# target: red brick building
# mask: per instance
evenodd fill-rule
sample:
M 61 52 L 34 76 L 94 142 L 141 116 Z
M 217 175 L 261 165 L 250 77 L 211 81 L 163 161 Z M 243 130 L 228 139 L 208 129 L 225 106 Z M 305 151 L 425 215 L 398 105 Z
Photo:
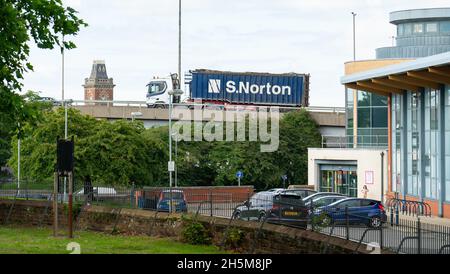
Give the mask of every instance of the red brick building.
M 85 84 L 83 85 L 85 92 L 84 91 L 85 96 L 84 97 L 86 101 L 94 100 L 97 101 L 113 101 L 113 90 L 115 86 L 113 82 L 113 78 L 108 78 L 106 68 L 105 61 L 101 60 L 94 60 L 90 77 L 85 79 Z M 95 104 L 100 104 L 99 102 Z

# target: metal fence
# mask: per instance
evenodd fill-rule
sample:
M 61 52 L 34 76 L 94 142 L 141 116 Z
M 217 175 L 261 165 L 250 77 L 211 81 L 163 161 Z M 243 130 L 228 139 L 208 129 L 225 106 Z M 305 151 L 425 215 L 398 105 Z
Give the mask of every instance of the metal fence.
M 205 191 L 190 192 L 181 188 L 174 189 L 156 188 L 151 189 L 108 187 L 93 186 L 92 188 L 82 188 L 74 191 L 75 203 L 99 205 L 122 208 L 131 208 L 156 211 L 172 211 L 225 218 L 229 219 L 229 228 L 237 220 L 260 222 L 260 231 L 268 223 L 288 226 L 311 230 L 330 236 L 337 237 L 372 246 L 375 254 L 381 248 L 390 250 L 397 253 L 418 254 L 450 254 L 450 226 L 427 223 L 427 217 L 418 218 L 404 215 L 399 212 L 392 212 L 388 209 L 385 216 L 376 221 L 371 215 L 353 211 L 347 207 L 337 211 L 324 208 L 320 209 L 319 205 L 302 203 L 297 199 L 276 199 L 277 195 L 266 192 L 264 194 L 219 192 Z M 53 199 L 52 191 L 48 189 L 18 189 L 14 183 L 0 183 L 0 199 L 21 200 L 45 200 L 50 203 Z M 328 249 L 327 241 L 332 238 L 327 238 L 321 252 L 327 253 Z M 61 192 L 57 198 L 63 203 L 66 196 Z M 392 214 L 400 213 L 394 218 Z
M 386 148 L 388 145 L 388 135 L 357 135 L 356 139 L 353 135 L 339 136 L 341 135 L 322 135 L 322 148 L 354 148 L 358 147 L 365 148 Z

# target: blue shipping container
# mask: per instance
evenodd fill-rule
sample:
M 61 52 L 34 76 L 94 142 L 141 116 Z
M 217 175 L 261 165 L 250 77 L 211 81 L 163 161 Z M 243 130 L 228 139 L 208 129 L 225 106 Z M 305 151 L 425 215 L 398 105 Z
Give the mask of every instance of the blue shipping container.
M 253 73 L 251 72 L 245 73 L 204 70 L 196 70 L 192 72 L 192 80 L 190 83 L 190 96 L 191 100 L 200 100 L 212 102 L 219 102 L 235 104 L 267 105 L 286 106 L 308 106 L 309 88 L 309 74 L 297 74 L 293 73 L 285 74 Z

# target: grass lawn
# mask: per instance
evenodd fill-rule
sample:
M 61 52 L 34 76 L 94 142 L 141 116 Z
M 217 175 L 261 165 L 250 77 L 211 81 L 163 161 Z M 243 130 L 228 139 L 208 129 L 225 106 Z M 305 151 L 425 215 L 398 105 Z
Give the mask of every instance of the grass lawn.
M 156 238 L 144 236 L 133 236 L 111 235 L 103 233 L 80 231 L 76 232 L 74 238 L 70 239 L 63 237 L 54 238 L 52 235 L 52 230 L 47 228 L 28 228 L 9 226 L 0 226 L 0 254 L 69 254 L 71 251 L 66 250 L 67 244 L 73 242 L 80 244 L 81 254 L 212 254 L 227 253 L 220 250 L 215 246 L 198 246 L 181 243 L 171 238 Z

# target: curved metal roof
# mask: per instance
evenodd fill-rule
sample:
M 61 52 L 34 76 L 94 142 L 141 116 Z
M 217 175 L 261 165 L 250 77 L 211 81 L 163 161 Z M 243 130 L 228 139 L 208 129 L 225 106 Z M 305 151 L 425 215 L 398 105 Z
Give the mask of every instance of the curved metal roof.
M 431 8 L 427 9 L 417 9 L 397 11 L 390 13 L 390 23 L 394 24 L 398 24 L 407 22 L 426 21 L 446 20 L 450 20 L 450 8 Z

